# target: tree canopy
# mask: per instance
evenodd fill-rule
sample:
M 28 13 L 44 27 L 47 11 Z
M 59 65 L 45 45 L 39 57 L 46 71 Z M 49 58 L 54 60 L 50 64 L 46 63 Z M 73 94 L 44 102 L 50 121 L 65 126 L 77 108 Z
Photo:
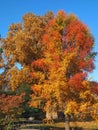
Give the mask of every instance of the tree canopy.
M 62 111 L 66 114 L 77 116 L 80 114 L 80 115 L 84 116 L 87 114 L 96 115 L 98 105 L 97 100 L 98 102 L 98 99 L 95 93 L 93 93 L 92 88 L 93 87 L 90 83 L 87 78 L 89 72 L 92 72 L 94 68 L 94 57 L 96 53 L 94 52 L 93 51 L 94 43 L 94 39 L 88 27 L 83 23 L 74 15 L 68 15 L 64 12 L 63 11 L 59 11 L 47 24 L 45 28 L 44 33 L 41 38 L 41 43 L 40 43 L 42 47 L 43 55 L 42 57 L 37 59 L 32 62 L 32 71 L 31 75 L 37 79 L 37 82 L 32 85 L 31 89 L 33 90 L 34 94 L 31 95 L 32 100 L 31 101 L 31 106 L 37 106 L 37 105 L 41 107 L 46 111 L 50 112 L 50 113 L 54 111 Z
M 31 100 L 29 101 L 29 105 L 33 107 L 37 107 L 42 109 L 44 111 L 49 113 L 61 111 L 68 115 L 79 118 L 84 118 L 88 114 L 94 118 L 98 119 L 97 110 L 98 112 L 98 86 L 90 82 L 87 75 L 95 69 L 94 62 L 96 54 L 93 49 L 94 45 L 94 39 L 88 27 L 73 14 L 67 14 L 63 11 L 58 11 L 56 15 L 50 12 L 42 16 L 37 16 L 31 13 L 24 14 L 22 23 L 13 24 L 9 26 L 9 30 L 6 38 L 2 39 L 2 44 L 3 42 L 2 48 L 0 52 L 0 67 L 4 69 L 4 70 L 0 76 L 1 81 L 0 82 L 0 89 L 16 91 L 22 84 L 30 84 L 32 92 L 31 96 Z M 18 63 L 21 67 L 19 69 Z

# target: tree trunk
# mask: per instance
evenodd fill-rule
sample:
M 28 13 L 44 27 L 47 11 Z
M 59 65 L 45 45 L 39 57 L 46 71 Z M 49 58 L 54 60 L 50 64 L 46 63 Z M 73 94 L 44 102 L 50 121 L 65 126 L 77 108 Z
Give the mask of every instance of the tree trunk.
M 67 121 L 65 123 L 65 130 L 70 130 L 70 123 L 71 122 Z
M 51 113 L 47 111 L 46 112 L 46 119 L 51 120 L 52 118 Z
M 70 126 L 69 115 L 67 115 L 69 114 L 65 115 L 65 130 L 70 130 Z

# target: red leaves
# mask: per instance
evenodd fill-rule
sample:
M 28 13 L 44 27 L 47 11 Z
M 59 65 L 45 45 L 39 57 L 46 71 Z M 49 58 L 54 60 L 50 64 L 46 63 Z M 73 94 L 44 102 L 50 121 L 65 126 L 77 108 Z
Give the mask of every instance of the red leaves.
M 23 102 L 23 98 L 24 94 L 18 95 L 10 95 L 2 94 L 0 97 L 0 111 L 1 111 L 6 114 L 9 114 L 15 110 L 13 109 L 19 107 L 22 102 Z
M 84 87 L 82 83 L 85 79 L 86 77 L 86 73 L 78 73 L 76 74 L 69 79 L 69 83 L 68 81 L 70 87 L 74 89 L 75 88 L 77 90 L 79 90 Z
M 93 87 L 93 92 L 97 94 L 98 96 L 98 87 L 97 85 L 94 89 Z
M 97 82 L 91 81 L 93 82 L 90 82 L 92 88 L 92 92 L 93 92 L 98 95 L 98 82 Z
M 66 38 L 68 42 L 75 39 L 76 40 L 78 41 L 81 37 L 82 39 L 84 35 L 84 32 L 88 31 L 87 30 L 86 26 L 81 22 L 77 20 L 72 21 L 69 25 L 68 23 L 68 26 L 66 28 L 66 34 L 65 38 Z
M 92 45 L 93 47 L 93 40 L 91 36 L 90 38 L 90 34 L 88 28 L 83 23 L 78 20 L 75 20 L 73 21 L 69 24 L 68 25 L 66 28 L 66 33 L 65 38 L 68 43 L 72 43 L 71 46 L 75 45 L 73 44 L 75 43 L 77 47 L 80 47 L 78 48 L 83 50 L 81 51 L 85 51 L 87 54 L 89 50 L 90 52 Z
M 36 61 L 32 62 L 33 67 L 38 68 L 44 69 L 45 65 L 44 67 L 45 64 L 43 59 L 37 59 L 39 60 L 34 60 Z
M 66 14 L 62 11 L 61 11 L 57 13 L 57 14 L 52 20 L 48 21 L 46 26 L 44 29 L 44 33 L 41 38 L 42 53 L 42 58 L 36 60 L 32 62 L 33 70 L 32 68 L 33 72 L 31 74 L 32 78 L 33 77 L 39 76 L 38 77 L 36 81 L 36 77 L 34 83 L 31 89 L 33 90 L 33 94 L 31 96 L 31 104 L 32 106 L 36 106 L 43 100 L 45 101 L 43 106 L 42 106 L 45 111 L 49 110 L 49 106 L 53 108 L 53 107 L 56 108 L 51 104 L 55 104 L 56 107 L 61 106 L 65 107 L 64 109 L 66 109 L 65 105 L 66 106 L 71 99 L 75 102 L 71 102 L 73 103 L 77 103 L 81 97 L 81 95 L 82 91 L 86 93 L 87 93 L 86 90 L 89 89 L 87 83 L 86 85 L 87 77 L 87 73 L 92 71 L 94 68 L 93 62 L 94 60 L 91 55 L 92 54 L 93 39 L 86 25 L 83 24 L 83 23 L 73 16 L 66 16 Z M 40 76 L 36 74 L 40 73 Z M 80 103 L 77 105 L 81 105 L 81 103 Z
M 89 60 L 80 60 L 79 63 L 79 69 L 81 69 L 85 70 L 89 72 L 93 72 L 92 71 L 94 68 L 93 60 L 91 59 L 87 59 Z

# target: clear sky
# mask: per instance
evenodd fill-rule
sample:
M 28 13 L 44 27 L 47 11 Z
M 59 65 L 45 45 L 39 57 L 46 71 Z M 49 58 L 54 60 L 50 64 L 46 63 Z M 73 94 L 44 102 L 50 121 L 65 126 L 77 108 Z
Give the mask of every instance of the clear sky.
M 8 26 L 13 23 L 22 22 L 22 16 L 26 13 L 31 12 L 37 15 L 42 15 L 49 11 L 53 11 L 55 13 L 59 10 L 64 10 L 67 14 L 72 13 L 73 13 L 83 22 L 90 28 L 92 34 L 94 35 L 95 39 L 95 51 L 98 51 L 98 0 L 0 0 L 0 33 L 2 37 L 6 37 L 6 35 L 8 31 Z M 98 55 L 96 58 L 95 64 L 96 68 L 90 76 L 92 79 L 93 80 L 98 81 Z

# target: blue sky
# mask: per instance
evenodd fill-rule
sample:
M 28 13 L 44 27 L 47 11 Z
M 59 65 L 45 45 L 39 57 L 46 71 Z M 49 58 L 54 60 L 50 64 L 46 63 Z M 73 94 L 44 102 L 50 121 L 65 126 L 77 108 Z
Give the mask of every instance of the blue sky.
M 95 39 L 95 46 L 94 50 L 97 51 L 98 51 L 98 0 L 0 0 L 0 33 L 2 37 L 6 37 L 6 35 L 8 31 L 8 26 L 13 23 L 22 22 L 22 17 L 25 13 L 30 12 L 31 12 L 37 15 L 42 15 L 49 11 L 53 11 L 55 13 L 59 10 L 64 10 L 67 14 L 72 13 L 73 13 L 83 22 L 90 28 L 92 34 L 94 35 Z M 97 74 L 98 76 L 98 55 L 96 58 L 95 64 L 96 68 L 90 76 L 92 79 L 93 80 L 98 81 Z

